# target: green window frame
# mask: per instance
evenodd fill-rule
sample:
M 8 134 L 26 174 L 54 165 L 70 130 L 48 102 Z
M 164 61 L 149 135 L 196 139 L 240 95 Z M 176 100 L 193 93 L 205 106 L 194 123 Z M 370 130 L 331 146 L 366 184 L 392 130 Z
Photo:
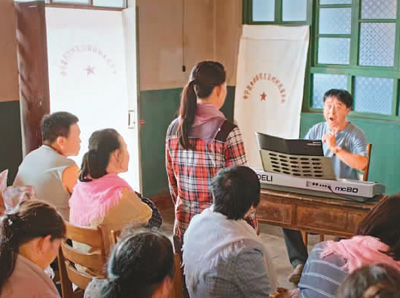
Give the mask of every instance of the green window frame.
M 354 96 L 355 90 L 356 78 L 360 77 L 383 78 L 393 79 L 393 88 L 390 114 L 381 114 L 370 112 L 361 112 L 351 111 L 350 115 L 359 117 L 377 119 L 399 120 L 399 98 L 400 64 L 400 0 L 396 0 L 397 6 L 396 15 L 396 19 L 361 19 L 361 10 L 362 0 L 352 0 L 350 4 L 320 4 L 321 0 L 311 1 L 307 0 L 307 20 L 300 22 L 286 22 L 282 21 L 282 6 L 283 0 L 275 0 L 275 21 L 271 22 L 257 22 L 252 20 L 253 10 L 253 0 L 243 0 L 243 24 L 271 24 L 302 25 L 306 24 L 310 25 L 310 38 L 309 51 L 305 79 L 303 104 L 302 108 L 303 112 L 321 112 L 322 108 L 316 108 L 312 106 L 313 90 L 313 76 L 317 74 L 347 75 L 347 88 Z M 384 66 L 367 66 L 359 65 L 359 55 L 360 45 L 361 25 L 366 23 L 395 23 L 395 29 L 394 60 L 393 66 L 388 67 Z M 319 34 L 319 13 L 321 8 L 351 8 L 351 31 L 347 34 Z M 320 37 L 333 38 L 350 38 L 350 50 L 349 63 L 345 65 L 341 64 L 326 64 L 318 63 L 318 50 Z M 355 96 L 355 102 L 357 102 L 357 96 Z
M 283 21 L 283 0 L 274 0 L 275 2 L 274 21 L 253 21 L 253 0 L 243 0 L 243 24 L 278 24 L 293 25 L 306 24 L 311 25 L 312 5 L 313 0 L 307 0 L 307 10 L 306 14 L 307 14 L 306 20 L 302 21 Z

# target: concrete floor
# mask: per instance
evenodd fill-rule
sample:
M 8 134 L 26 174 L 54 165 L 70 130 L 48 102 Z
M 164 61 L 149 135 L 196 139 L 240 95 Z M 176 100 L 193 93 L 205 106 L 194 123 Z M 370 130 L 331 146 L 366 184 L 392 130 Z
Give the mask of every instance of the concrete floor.
M 292 268 L 289 261 L 284 240 L 282 234 L 281 228 L 274 226 L 262 223 L 260 223 L 260 236 L 263 241 L 269 250 L 270 255 L 273 261 L 274 268 L 276 272 L 278 279 L 279 286 L 290 289 L 296 288 L 293 284 L 287 281 L 287 276 L 292 272 Z M 162 229 L 167 235 L 172 237 L 173 226 L 174 216 L 174 209 L 169 209 L 167 210 L 162 210 L 163 220 L 163 224 Z M 319 239 L 319 235 L 310 235 L 308 241 L 309 239 L 309 244 L 308 248 L 309 252 L 312 248 L 312 247 Z

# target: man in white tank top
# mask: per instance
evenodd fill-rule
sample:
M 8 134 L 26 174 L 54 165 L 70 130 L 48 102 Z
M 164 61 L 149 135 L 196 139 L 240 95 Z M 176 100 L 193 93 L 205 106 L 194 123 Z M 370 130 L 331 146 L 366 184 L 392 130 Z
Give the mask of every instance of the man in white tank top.
M 57 112 L 44 117 L 41 128 L 43 145 L 42 146 L 26 155 L 20 166 L 14 182 L 14 186 L 18 186 L 29 185 L 33 186 L 38 199 L 43 201 L 55 207 L 65 220 L 69 220 L 69 199 L 78 177 L 79 169 L 75 162 L 67 157 L 78 155 L 80 148 L 80 129 L 77 123 L 79 120 L 76 116 L 67 112 Z

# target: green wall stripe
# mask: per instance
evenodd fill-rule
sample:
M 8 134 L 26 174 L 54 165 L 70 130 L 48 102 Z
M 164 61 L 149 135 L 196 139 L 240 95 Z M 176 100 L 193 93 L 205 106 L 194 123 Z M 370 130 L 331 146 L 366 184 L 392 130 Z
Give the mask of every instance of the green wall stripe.
M 12 184 L 18 169 L 18 167 L 22 160 L 22 151 L 21 128 L 20 120 L 19 101 L 13 101 L 9 102 L 0 102 L 0 141 L 1 139 L 0 148 L 0 172 L 5 169 L 9 169 L 8 184 Z
M 147 196 L 151 196 L 163 193 L 168 192 L 168 184 L 165 166 L 165 137 L 168 126 L 173 119 L 177 117 L 177 113 L 179 106 L 180 96 L 182 89 L 177 89 L 154 90 L 146 91 L 141 91 L 139 100 L 140 118 L 144 123 L 140 128 L 140 145 L 141 151 L 142 181 L 143 193 Z M 229 120 L 233 119 L 234 94 L 235 88 L 228 86 L 228 91 L 225 103 L 221 110 Z
M 167 178 L 165 170 L 164 149 L 165 135 L 169 123 L 176 117 L 179 104 L 181 89 L 168 89 L 164 90 L 141 91 L 140 95 L 140 114 L 144 124 L 140 129 L 142 170 L 143 192 L 146 196 L 150 196 L 168 192 L 168 187 Z M 358 126 L 366 133 L 368 141 L 373 143 L 372 155 L 370 169 L 370 181 L 377 181 L 386 185 L 387 193 L 392 194 L 400 191 L 400 175 L 397 170 L 400 160 L 400 123 L 396 121 L 372 119 L 365 119 L 350 116 L 348 119 Z M 322 113 L 302 113 L 301 117 L 300 136 L 303 137 L 310 127 L 316 123 L 324 121 Z M 230 86 L 228 90 L 227 98 L 225 104 L 221 109 L 229 120 L 233 120 L 234 102 L 234 96 L 235 88 Z

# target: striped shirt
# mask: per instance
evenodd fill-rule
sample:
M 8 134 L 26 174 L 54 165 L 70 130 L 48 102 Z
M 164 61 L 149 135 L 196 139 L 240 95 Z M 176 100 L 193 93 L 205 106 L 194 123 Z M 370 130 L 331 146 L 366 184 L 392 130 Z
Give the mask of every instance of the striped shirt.
M 334 298 L 337 291 L 340 285 L 349 274 L 341 268 L 346 264 L 346 260 L 335 254 L 331 254 L 322 258 L 321 255 L 325 243 L 321 242 L 316 244 L 312 250 L 305 265 L 300 282 L 298 286 L 301 292 L 300 297 L 307 298 L 320 298 L 327 297 Z
M 211 190 L 211 183 L 212 179 L 220 169 L 233 166 L 247 165 L 247 161 L 242 137 L 238 127 L 234 127 L 224 142 L 216 139 L 207 144 L 204 140 L 197 138 L 189 137 L 189 141 L 195 150 L 186 150 L 180 145 L 177 135 L 172 133 L 171 131 L 176 120 L 171 123 L 168 129 L 166 140 L 166 166 L 171 196 L 175 206 L 175 217 L 174 234 L 182 241 L 183 235 L 187 228 L 192 217 L 200 213 L 205 209 L 211 206 L 213 200 Z M 255 219 L 253 225 L 256 225 Z

